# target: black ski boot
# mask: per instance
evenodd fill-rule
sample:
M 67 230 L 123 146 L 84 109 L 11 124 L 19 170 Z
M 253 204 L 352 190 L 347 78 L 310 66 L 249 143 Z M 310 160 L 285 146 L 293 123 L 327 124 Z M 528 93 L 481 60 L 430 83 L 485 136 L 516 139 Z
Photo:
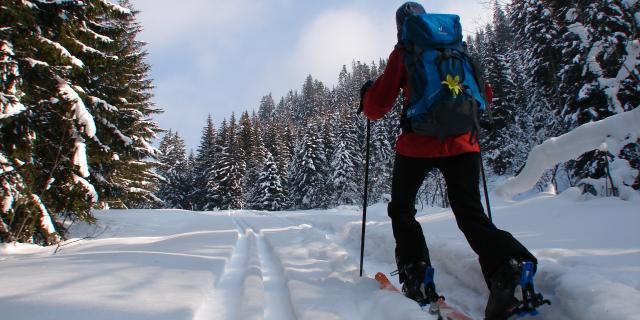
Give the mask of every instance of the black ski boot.
M 435 307 L 439 297 L 435 290 L 435 286 L 433 280 L 433 269 L 424 262 L 418 262 L 404 266 L 404 267 L 399 270 L 400 274 L 400 281 L 402 284 L 402 291 L 405 296 L 417 302 L 422 306 L 430 305 L 430 307 Z
M 515 290 L 519 283 L 520 277 L 522 271 L 521 266 L 515 259 L 511 259 L 508 263 L 497 270 L 490 278 L 490 293 L 487 305 L 485 311 L 485 320 L 505 320 L 514 313 L 520 302 L 515 297 Z

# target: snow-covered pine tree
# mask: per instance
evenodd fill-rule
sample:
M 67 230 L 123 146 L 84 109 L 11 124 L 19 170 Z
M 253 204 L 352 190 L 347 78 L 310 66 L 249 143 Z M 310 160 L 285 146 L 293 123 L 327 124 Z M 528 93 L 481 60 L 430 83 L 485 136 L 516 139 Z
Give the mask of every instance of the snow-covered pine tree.
M 169 131 L 161 141 L 159 148 L 158 165 L 158 173 L 163 178 L 159 185 L 158 196 L 164 203 L 164 208 L 192 209 L 190 198 L 192 185 L 189 161 L 186 154 L 186 147 L 184 141 L 177 132 Z
M 95 136 L 95 125 L 77 91 L 70 86 L 70 70 L 82 73 L 83 63 L 58 42 L 69 29 L 71 24 L 79 23 L 82 6 L 76 2 L 63 5 L 14 1 L 3 2 L 2 14 L 3 28 L 1 28 L 3 56 L 11 72 L 1 77 L 3 90 L 3 114 L 1 127 L 2 151 L 6 160 L 4 165 L 11 168 L 16 182 L 24 181 L 23 194 L 2 194 L 3 200 L 8 202 L 9 206 L 3 206 L 3 218 L 17 241 L 31 241 L 46 244 L 56 241 L 55 231 L 64 232 L 61 225 L 55 225 L 60 213 L 68 212 L 71 217 L 90 220 L 89 210 L 92 204 L 98 200 L 95 191 L 87 179 L 89 174 L 85 141 Z M 60 15 L 67 15 L 65 20 Z M 75 36 L 71 33 L 67 37 Z
M 282 181 L 283 192 L 287 201 L 285 207 L 288 208 L 292 206 L 287 178 L 289 176 L 289 172 L 293 156 L 293 131 L 292 126 L 289 122 L 285 123 L 274 122 L 268 131 L 271 131 L 270 135 L 274 136 L 274 145 L 265 144 L 267 150 L 272 153 L 277 169 Z
M 328 183 L 330 187 L 332 198 L 331 204 L 334 206 L 343 204 L 352 205 L 361 203 L 361 199 L 362 181 L 360 180 L 361 174 L 358 170 L 362 161 L 362 157 L 359 148 L 360 144 L 357 140 L 357 127 L 352 124 L 356 113 L 352 110 L 342 109 L 339 131 L 336 142 L 336 148 L 334 153 L 330 154 L 330 175 Z
M 264 164 L 259 174 L 257 179 L 254 183 L 255 189 L 252 193 L 252 197 L 248 205 L 250 208 L 259 210 L 278 211 L 284 209 L 288 206 L 282 183 L 282 179 L 272 155 L 267 150 Z
M 95 157 L 100 159 L 99 164 L 89 164 L 93 174 L 91 181 L 100 196 L 102 207 L 147 207 L 157 201 L 153 192 L 157 179 L 152 169 L 156 150 L 151 146 L 151 142 L 161 130 L 151 117 L 160 112 L 151 102 L 151 93 L 153 86 L 149 77 L 150 66 L 145 61 L 147 54 L 144 49 L 144 43 L 136 39 L 142 28 L 136 17 L 138 12 L 133 9 L 129 1 L 120 1 L 122 6 L 103 1 L 93 1 L 94 6 L 90 6 L 95 12 L 95 16 L 80 25 L 81 33 L 70 47 L 79 52 L 77 56 L 84 62 L 86 72 L 76 81 L 84 90 L 83 99 L 88 100 L 87 104 L 94 118 L 98 134 L 87 146 L 89 151 L 95 152 Z
M 291 90 L 283 97 L 282 97 L 276 107 L 274 114 L 274 121 L 278 123 L 287 123 L 294 120 L 294 104 L 295 106 L 298 99 L 297 93 Z
M 1 79 L 3 83 L 2 109 L 3 115 L 0 130 L 2 153 L 7 165 L 13 168 L 14 179 L 25 183 L 21 194 L 14 194 L 3 210 L 3 219 L 11 217 L 10 222 L 5 224 L 11 229 L 15 240 L 49 243 L 57 239 L 52 233 L 56 230 L 64 236 L 64 227 L 58 223 L 63 217 L 91 221 L 90 207 L 100 201 L 100 206 L 105 206 L 115 199 L 130 206 L 135 200 L 146 201 L 153 198 L 151 192 L 155 178 L 150 164 L 142 160 L 155 153 L 148 141 L 160 130 L 147 117 L 159 111 L 152 108 L 149 91 L 151 83 L 145 78 L 148 67 L 144 62 L 144 51 L 135 39 L 138 29 L 133 10 L 105 1 L 91 0 L 87 1 L 5 1 L 0 12 L 3 23 L 0 33 L 3 67 Z M 9 193 L 2 193 L 3 200 L 8 199 Z M 131 175 L 126 170 L 135 171 Z
M 273 119 L 276 108 L 276 106 L 273 98 L 271 92 L 267 95 L 262 97 L 258 110 L 258 116 L 259 120 L 263 122 L 265 121 L 269 121 Z
M 638 23 L 637 18 L 630 12 L 638 12 L 640 5 L 636 2 L 618 1 L 587 3 L 580 2 L 570 7 L 559 10 L 559 19 L 564 18 L 567 32 L 562 43 L 564 63 L 568 66 L 561 71 L 564 88 L 563 93 L 566 97 L 566 103 L 562 115 L 571 120 L 571 127 L 598 120 L 635 108 L 640 104 L 638 70 L 640 51 L 640 44 L 637 37 Z M 620 158 L 619 150 L 610 150 L 585 153 L 573 165 L 574 175 L 579 179 L 607 181 L 606 163 L 618 161 L 629 162 Z M 627 146 L 633 149 L 637 143 Z M 601 189 L 594 184 L 592 189 Z M 630 181 L 627 185 L 635 183 Z
M 303 85 L 300 99 L 298 103 L 294 104 L 293 114 L 296 121 L 305 121 L 311 117 L 315 113 L 318 108 L 320 102 L 317 100 L 316 89 L 314 85 L 314 80 L 311 75 L 308 75 Z
M 493 115 L 498 121 L 505 122 L 506 127 L 500 130 L 490 132 L 486 135 L 481 136 L 481 142 L 486 159 L 495 173 L 502 175 L 513 169 L 513 159 L 521 146 L 517 145 L 513 139 L 513 134 L 518 131 L 515 121 L 516 108 L 521 107 L 516 105 L 516 87 L 512 77 L 510 55 L 512 35 L 508 19 L 496 0 L 494 3 L 493 24 L 485 28 L 488 42 L 486 46 L 486 54 L 483 58 L 485 80 L 492 85 L 494 96 L 491 111 Z
M 216 150 L 216 132 L 212 117 L 210 114 L 202 131 L 200 142 L 195 160 L 194 168 L 194 174 L 193 191 L 191 195 L 195 210 L 203 210 L 207 204 L 208 200 L 207 191 L 207 185 L 214 166 Z
M 294 149 L 294 154 L 289 173 L 290 196 L 293 206 L 297 209 L 304 209 L 319 208 L 325 199 L 324 198 L 323 188 L 325 184 L 325 175 L 326 155 L 325 157 L 322 136 L 322 125 L 319 119 L 312 118 L 302 131 L 301 136 Z
M 152 203 L 156 201 L 153 191 L 157 182 L 154 172 L 154 160 L 157 150 L 151 145 L 161 131 L 158 124 L 152 117 L 162 112 L 152 101 L 152 91 L 154 87 L 150 75 L 151 66 L 146 62 L 147 53 L 144 47 L 146 43 L 136 38 L 142 30 L 141 24 L 137 20 L 138 13 L 129 0 L 120 0 L 125 9 L 100 1 L 114 12 L 121 14 L 128 9 L 130 14 L 121 15 L 115 22 L 116 27 L 115 43 L 122 43 L 112 52 L 120 57 L 116 75 L 118 79 L 114 83 L 123 91 L 111 93 L 110 97 L 121 112 L 117 122 L 117 127 L 130 141 L 125 138 L 121 138 L 117 132 L 112 133 L 121 140 L 112 149 L 119 153 L 120 162 L 112 170 L 113 188 L 122 196 L 116 200 L 125 202 L 128 207 L 137 207 L 141 204 Z M 105 70 L 105 73 L 113 74 L 113 70 Z M 105 200 L 111 199 L 107 196 Z M 98 121 L 100 126 L 102 122 Z
M 216 151 L 216 158 L 214 162 L 213 170 L 207 185 L 207 192 L 209 199 L 206 209 L 240 209 L 244 207 L 243 196 L 242 181 L 243 175 L 246 169 L 246 165 L 243 159 L 243 151 L 238 147 L 237 126 L 235 116 L 233 113 L 228 123 L 225 118 L 222 124 L 217 140 Z
M 195 184 L 196 172 L 196 156 L 193 150 L 190 150 L 187 160 L 186 164 L 185 181 L 188 181 L 186 198 L 184 202 L 184 208 L 190 210 L 196 210 L 196 202 L 197 200 L 194 196 L 196 190 L 194 189 Z
M 263 139 L 263 133 L 261 125 L 257 115 L 254 113 L 249 121 L 250 126 L 248 132 L 249 143 L 243 149 L 246 155 L 245 157 L 246 169 L 243 179 L 244 200 L 248 205 L 248 208 L 252 208 L 248 204 L 255 198 L 256 187 L 256 183 L 264 167 L 267 160 L 267 154 L 271 155 L 265 146 Z

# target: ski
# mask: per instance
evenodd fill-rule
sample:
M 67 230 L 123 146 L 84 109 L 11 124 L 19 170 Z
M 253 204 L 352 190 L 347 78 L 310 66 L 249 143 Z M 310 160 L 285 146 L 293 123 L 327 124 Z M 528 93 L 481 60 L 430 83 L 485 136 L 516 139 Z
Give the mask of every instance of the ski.
M 452 307 L 445 302 L 444 298 L 441 297 L 438 301 L 436 306 L 430 306 L 428 309 L 429 313 L 437 315 L 439 320 L 472 320 L 472 318 L 457 310 Z M 401 293 L 401 292 L 397 287 L 393 285 L 385 274 L 379 271 L 375 276 L 375 280 L 379 283 L 382 290 L 386 290 L 394 292 Z

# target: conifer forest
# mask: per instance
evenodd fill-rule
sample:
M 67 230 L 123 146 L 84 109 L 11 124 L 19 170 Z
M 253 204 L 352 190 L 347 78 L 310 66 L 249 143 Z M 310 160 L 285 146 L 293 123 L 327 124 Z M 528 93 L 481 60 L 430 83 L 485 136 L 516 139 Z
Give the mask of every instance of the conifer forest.
M 64 239 L 67 226 L 77 221 L 93 221 L 92 209 L 115 208 L 171 208 L 194 210 L 250 209 L 270 211 L 324 208 L 363 204 L 366 121 L 358 112 L 361 85 L 383 73 L 386 61 L 354 62 L 336 75 L 338 81 L 331 88 L 309 75 L 303 83 L 280 98 L 266 93 L 253 109 L 229 116 L 217 114 L 215 105 L 203 126 L 198 150 L 188 151 L 179 128 L 163 129 L 152 118 L 163 111 L 152 102 L 153 87 L 144 44 L 137 37 L 141 29 L 134 6 L 128 1 L 84 0 L 2 0 L 0 12 L 0 240 L 52 244 Z M 505 126 L 479 132 L 484 165 L 490 180 L 519 173 L 533 147 L 586 123 L 600 120 L 640 107 L 640 2 L 633 0 L 582 1 L 514 0 L 494 3 L 492 22 L 466 39 L 470 55 L 477 61 L 494 92 L 491 117 Z M 541 190 L 551 185 L 558 191 L 577 185 L 594 196 L 615 196 L 615 188 L 602 188 L 610 181 L 622 181 L 625 187 L 640 189 L 640 175 L 614 179 L 622 167 L 640 172 L 640 140 L 633 142 L 620 147 L 620 152 L 605 149 L 588 152 L 547 172 L 537 185 Z M 380 121 L 370 121 L 369 203 L 388 201 L 402 100 L 400 95 L 392 111 Z M 418 205 L 448 206 L 445 185 L 438 171 L 430 173 L 419 193 Z

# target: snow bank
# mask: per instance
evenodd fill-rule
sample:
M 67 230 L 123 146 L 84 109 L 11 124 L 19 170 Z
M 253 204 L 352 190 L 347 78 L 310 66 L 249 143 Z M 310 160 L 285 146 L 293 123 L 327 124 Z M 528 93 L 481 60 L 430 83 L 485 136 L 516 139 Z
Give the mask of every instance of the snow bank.
M 508 179 L 494 191 L 497 195 L 508 197 L 527 191 L 533 187 L 543 173 L 557 164 L 577 158 L 583 153 L 601 148 L 604 144 L 612 154 L 617 154 L 626 143 L 635 142 L 640 136 L 640 107 L 630 111 L 624 112 L 599 121 L 585 124 L 559 137 L 549 139 L 534 148 L 530 153 L 524 168 L 518 176 Z

